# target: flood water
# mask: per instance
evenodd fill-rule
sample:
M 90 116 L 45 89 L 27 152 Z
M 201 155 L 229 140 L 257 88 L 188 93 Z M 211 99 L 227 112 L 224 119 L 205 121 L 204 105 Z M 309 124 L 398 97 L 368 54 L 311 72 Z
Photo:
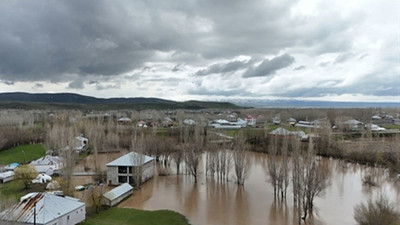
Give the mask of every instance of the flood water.
M 297 224 L 296 210 L 293 203 L 291 184 L 288 189 L 286 202 L 274 198 L 273 191 L 266 174 L 267 154 L 249 152 L 251 163 L 250 173 L 243 186 L 238 186 L 234 181 L 233 174 L 230 174 L 229 181 L 219 181 L 201 174 L 198 183 L 194 183 L 194 179 L 189 175 L 185 174 L 175 175 L 173 171 L 167 176 L 157 176 L 146 182 L 141 189 L 117 206 L 123 208 L 133 208 L 149 210 L 167 209 L 179 212 L 187 217 L 191 224 L 260 224 L 283 225 Z M 363 165 L 354 164 L 332 159 L 321 159 L 328 163 L 331 169 L 330 184 L 320 196 L 316 198 L 314 206 L 314 215 L 309 218 L 306 224 L 356 224 L 353 218 L 353 210 L 354 206 L 371 198 L 375 199 L 381 194 L 385 194 L 398 210 L 400 209 L 400 180 L 396 183 L 394 179 L 390 178 L 387 170 L 367 167 Z M 362 184 L 362 174 L 373 172 L 378 178 L 379 187 L 369 187 Z

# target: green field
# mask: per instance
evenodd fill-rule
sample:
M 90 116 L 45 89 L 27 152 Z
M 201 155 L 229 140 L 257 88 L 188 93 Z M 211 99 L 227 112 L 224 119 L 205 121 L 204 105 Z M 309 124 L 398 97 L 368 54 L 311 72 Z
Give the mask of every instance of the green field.
M 35 144 L 31 145 L 23 145 L 19 146 L 9 149 L 1 151 L 0 152 L 0 164 L 7 165 L 14 162 L 21 163 L 26 163 L 39 158 L 45 155 L 45 149 L 43 145 L 41 144 Z
M 182 215 L 176 212 L 168 210 L 148 211 L 135 209 L 119 208 L 112 208 L 102 211 L 98 214 L 94 214 L 86 218 L 86 220 L 79 225 L 110 225 L 114 224 L 123 225 L 168 225 L 168 224 L 175 225 L 185 225 L 189 224 L 188 220 Z

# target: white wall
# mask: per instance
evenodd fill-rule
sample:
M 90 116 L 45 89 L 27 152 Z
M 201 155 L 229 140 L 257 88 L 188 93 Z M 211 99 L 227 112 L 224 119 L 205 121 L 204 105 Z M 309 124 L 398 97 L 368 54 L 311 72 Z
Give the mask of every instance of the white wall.
M 85 209 L 85 205 L 84 205 L 79 208 L 69 213 L 50 222 L 45 225 L 74 225 L 79 223 L 85 220 L 85 213 L 86 215 Z M 69 215 L 69 220 L 68 218 Z

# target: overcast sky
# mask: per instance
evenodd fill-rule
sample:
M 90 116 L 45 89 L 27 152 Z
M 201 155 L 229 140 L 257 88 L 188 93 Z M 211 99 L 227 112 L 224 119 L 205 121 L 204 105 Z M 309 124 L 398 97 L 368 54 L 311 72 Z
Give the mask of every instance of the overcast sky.
M 135 1 L 68 0 L 62 1 L 40 0 L 36 1 L 2 0 L 0 4 L 0 92 L 20 91 L 37 93 L 50 92 L 70 92 L 99 97 L 156 97 L 175 100 L 212 100 L 238 98 L 267 99 L 301 99 L 318 100 L 400 102 L 400 0 L 197 0 L 179 0 L 169 1 L 151 0 Z

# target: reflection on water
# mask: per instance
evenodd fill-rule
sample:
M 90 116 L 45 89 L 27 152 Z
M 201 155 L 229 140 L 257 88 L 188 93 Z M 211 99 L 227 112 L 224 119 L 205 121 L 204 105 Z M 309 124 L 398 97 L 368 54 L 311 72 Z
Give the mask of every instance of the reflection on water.
M 141 190 L 135 191 L 133 195 L 119 205 L 118 207 L 127 207 L 150 210 L 168 209 L 180 212 L 188 218 L 192 224 L 265 224 L 278 225 L 297 224 L 297 208 L 293 207 L 293 202 L 291 186 L 289 186 L 286 202 L 274 198 L 272 189 L 265 172 L 266 155 L 258 153 L 249 153 L 252 163 L 251 172 L 243 187 L 236 185 L 232 176 L 228 182 L 215 179 L 207 178 L 202 173 L 197 184 L 190 175 L 175 175 L 173 170 L 169 176 L 156 176 L 144 184 Z M 330 184 L 321 196 L 316 199 L 314 215 L 308 219 L 307 224 L 355 224 L 353 217 L 353 209 L 356 204 L 367 201 L 370 197 L 375 198 L 381 193 L 385 193 L 392 202 L 396 202 L 396 207 L 400 210 L 400 202 L 399 183 L 396 184 L 390 181 L 387 171 L 382 169 L 370 168 L 361 165 L 348 163 L 336 160 L 322 159 L 332 169 Z M 367 187 L 362 185 L 361 176 L 368 172 L 378 173 L 380 187 Z

